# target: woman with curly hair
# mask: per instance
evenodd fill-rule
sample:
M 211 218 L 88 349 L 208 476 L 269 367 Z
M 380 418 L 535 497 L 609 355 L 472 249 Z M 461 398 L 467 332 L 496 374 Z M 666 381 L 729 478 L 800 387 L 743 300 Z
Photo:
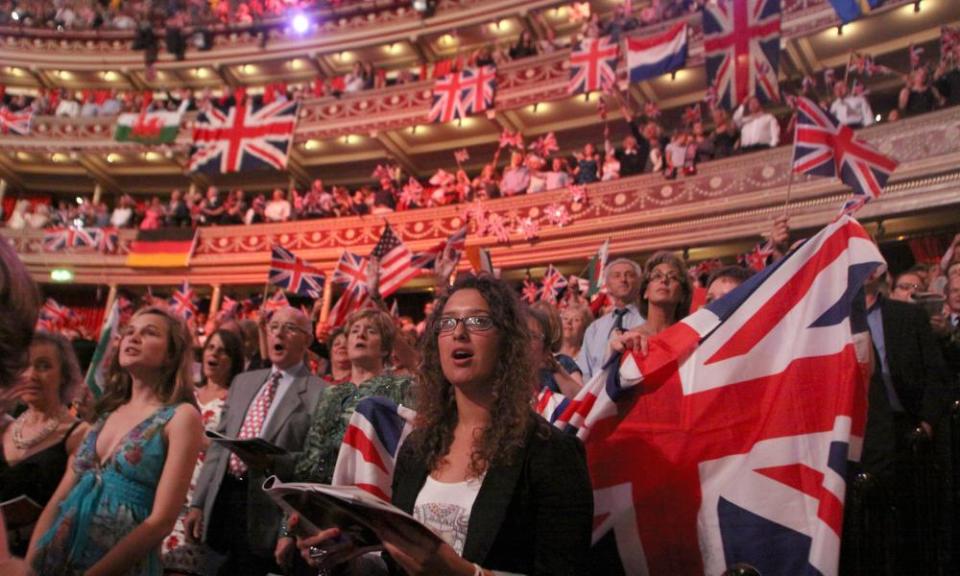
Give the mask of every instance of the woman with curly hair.
M 643 276 L 640 287 L 640 298 L 639 311 L 647 321 L 635 331 L 651 336 L 658 334 L 688 315 L 690 311 L 693 290 L 684 261 L 671 252 L 661 251 L 652 255 L 645 263 Z
M 398 456 L 393 483 L 393 503 L 436 531 L 445 541 L 439 547 L 416 541 L 408 534 L 393 534 L 384 543 L 392 558 L 407 574 L 491 574 L 495 571 L 536 575 L 585 574 L 593 515 L 592 494 L 582 444 L 552 427 L 531 410 L 533 370 L 529 357 L 531 339 L 514 290 L 490 276 L 462 278 L 438 301 L 428 322 L 417 395 L 418 414 L 414 429 Z
M 184 501 L 201 442 L 202 425 L 193 399 L 191 336 L 182 321 L 163 308 L 148 307 L 136 313 L 122 332 L 109 368 L 106 386 L 95 407 L 95 422 L 68 465 L 63 479 L 38 520 L 27 558 L 37 575 L 116 574 L 159 576 L 162 572 L 159 553 L 161 541 L 171 531 Z

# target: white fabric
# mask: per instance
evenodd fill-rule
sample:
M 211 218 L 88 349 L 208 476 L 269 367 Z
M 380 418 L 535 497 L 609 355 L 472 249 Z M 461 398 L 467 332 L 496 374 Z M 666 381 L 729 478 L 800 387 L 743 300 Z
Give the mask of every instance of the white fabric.
M 846 125 L 859 124 L 865 127 L 874 124 L 874 116 L 870 105 L 865 97 L 849 95 L 841 99 L 835 99 L 831 105 L 830 111 L 840 123 Z
M 448 544 L 455 549 L 457 553 L 462 555 L 467 535 L 471 510 L 482 485 L 482 479 L 471 478 L 463 482 L 453 483 L 439 482 L 428 475 L 425 483 L 416 500 L 413 511 L 414 518 L 432 529 Z
M 778 123 L 773 115 L 765 112 L 744 117 L 744 107 L 740 106 L 734 113 L 733 120 L 741 131 L 740 143 L 741 147 L 746 147 L 761 144 L 765 144 L 775 148 L 779 143 L 780 128 Z
M 291 204 L 286 200 L 272 200 L 266 204 L 264 211 L 264 216 L 269 221 L 280 222 L 289 220 L 291 213 Z

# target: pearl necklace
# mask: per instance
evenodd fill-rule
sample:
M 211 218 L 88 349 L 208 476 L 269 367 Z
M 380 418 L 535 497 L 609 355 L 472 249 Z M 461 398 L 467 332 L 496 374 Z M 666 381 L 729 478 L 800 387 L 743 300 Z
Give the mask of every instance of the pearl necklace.
M 52 418 L 48 419 L 41 430 L 34 437 L 24 440 L 23 435 L 23 429 L 26 422 L 26 412 L 16 419 L 13 425 L 12 441 L 17 449 L 25 451 L 39 444 L 48 438 L 59 426 L 61 422 L 61 415 L 59 414 Z

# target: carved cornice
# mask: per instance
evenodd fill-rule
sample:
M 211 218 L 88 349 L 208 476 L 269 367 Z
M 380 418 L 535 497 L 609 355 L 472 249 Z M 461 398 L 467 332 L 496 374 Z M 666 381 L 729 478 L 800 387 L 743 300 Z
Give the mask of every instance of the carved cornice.
M 482 204 L 483 212 L 513 223 L 529 218 L 540 226 L 538 236 L 531 242 L 511 227 L 508 244 L 478 233 L 472 221 L 467 243 L 490 248 L 497 267 L 525 267 L 588 257 L 604 239 L 610 238 L 612 253 L 639 253 L 664 248 L 702 247 L 739 239 L 755 239 L 782 210 L 789 180 L 790 147 L 782 148 L 703 164 L 698 175 L 667 181 L 659 175 L 646 175 L 587 186 L 587 202 L 575 204 L 569 189 L 489 201 Z M 195 255 L 186 276 L 195 283 L 256 284 L 265 279 L 270 243 L 279 242 L 323 269 L 332 269 L 343 248 L 363 254 L 370 253 L 382 228 L 383 217 L 367 216 L 261 225 L 201 228 Z M 960 205 L 960 107 L 861 131 L 861 135 L 902 162 L 881 198 L 861 210 L 860 218 L 886 217 Z M 42 233 L 33 231 L 16 234 L 4 231 L 40 282 L 54 265 L 74 268 L 77 283 L 168 284 L 181 281 L 181 273 L 131 270 L 125 267 L 123 254 L 104 256 L 88 254 L 51 254 L 42 252 Z M 389 214 L 386 218 L 413 251 L 424 250 L 444 239 L 468 221 L 472 204 Z M 794 228 L 818 227 L 834 218 L 847 192 L 839 181 L 796 176 L 792 186 L 790 211 Z M 560 204 L 569 212 L 569 223 L 563 226 L 552 225 L 548 210 Z M 126 250 L 135 232 L 123 231 L 120 238 L 121 253 Z

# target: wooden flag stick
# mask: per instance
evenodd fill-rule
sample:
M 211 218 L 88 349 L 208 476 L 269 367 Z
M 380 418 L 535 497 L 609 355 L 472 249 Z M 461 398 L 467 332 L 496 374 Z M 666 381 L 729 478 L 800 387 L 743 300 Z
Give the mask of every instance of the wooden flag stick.
M 321 311 L 319 319 L 319 324 L 326 324 L 329 317 L 331 307 L 333 292 L 332 283 L 333 272 L 331 272 L 324 284 L 324 287 Z

